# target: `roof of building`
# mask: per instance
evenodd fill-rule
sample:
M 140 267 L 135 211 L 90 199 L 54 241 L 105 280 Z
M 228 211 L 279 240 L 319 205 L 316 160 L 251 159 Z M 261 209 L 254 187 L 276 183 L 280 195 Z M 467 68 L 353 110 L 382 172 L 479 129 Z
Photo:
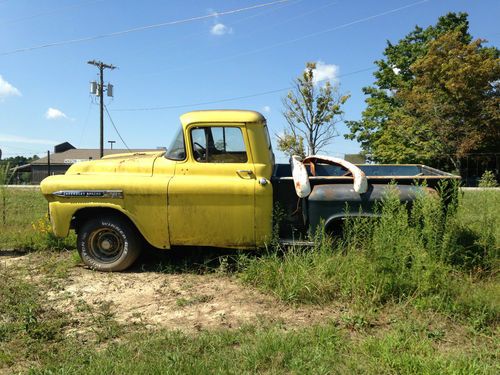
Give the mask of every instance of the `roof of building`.
M 91 160 L 100 159 L 100 149 L 70 149 L 63 152 L 58 153 L 50 154 L 50 161 L 51 165 L 70 165 L 75 163 L 75 162 Z M 104 155 L 118 154 L 123 153 L 155 151 L 159 151 L 159 149 L 129 149 L 131 150 L 123 149 L 104 149 Z M 44 157 L 32 162 L 31 165 L 47 165 L 48 157 Z

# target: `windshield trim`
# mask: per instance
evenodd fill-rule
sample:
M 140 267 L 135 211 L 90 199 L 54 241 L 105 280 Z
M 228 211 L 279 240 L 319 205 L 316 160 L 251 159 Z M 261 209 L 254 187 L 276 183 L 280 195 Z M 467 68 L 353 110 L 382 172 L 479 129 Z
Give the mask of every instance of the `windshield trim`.
M 185 139 L 184 130 L 182 126 L 180 126 L 180 127 L 172 141 L 170 145 L 170 146 L 165 153 L 164 157 L 169 160 L 176 161 L 183 161 L 187 160 L 186 140 Z M 177 142 L 180 136 L 182 136 L 182 143 L 184 152 L 184 156 L 183 158 L 173 157 L 170 156 L 170 151 L 174 149 L 180 150 L 178 149 L 180 148 L 174 148 L 175 143 Z

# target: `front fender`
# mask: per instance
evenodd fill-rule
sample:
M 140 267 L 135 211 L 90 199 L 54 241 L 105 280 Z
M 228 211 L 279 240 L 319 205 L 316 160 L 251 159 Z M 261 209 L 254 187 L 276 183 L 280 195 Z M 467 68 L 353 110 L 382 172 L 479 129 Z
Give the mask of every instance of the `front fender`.
M 116 204 L 104 203 L 87 203 L 83 204 L 73 203 L 64 203 L 57 201 L 49 203 L 49 215 L 54 235 L 58 237 L 65 237 L 68 235 L 72 220 L 78 210 L 90 208 L 106 208 L 118 211 L 126 216 L 137 226 L 136 222 L 130 213 L 126 211 L 120 206 Z
M 158 248 L 169 249 L 170 245 L 167 218 L 167 192 L 170 175 L 161 175 L 149 177 L 121 174 L 114 175 L 74 175 L 52 176 L 43 180 L 41 184 L 41 191 L 49 202 L 49 207 L 52 227 L 55 235 L 59 237 L 67 236 L 73 218 L 80 209 L 111 209 L 127 217 L 150 244 Z

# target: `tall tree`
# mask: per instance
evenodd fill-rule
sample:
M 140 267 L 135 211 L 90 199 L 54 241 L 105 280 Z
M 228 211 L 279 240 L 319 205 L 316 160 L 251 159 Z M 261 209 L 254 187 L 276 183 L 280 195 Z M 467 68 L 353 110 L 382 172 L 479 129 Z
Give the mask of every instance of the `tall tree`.
M 417 60 L 427 54 L 430 43 L 449 31 L 456 31 L 462 43 L 469 43 L 472 38 L 468 31 L 467 13 L 450 13 L 445 16 L 439 18 L 437 24 L 424 29 L 418 26 L 411 32 L 396 44 L 387 41 L 387 46 L 383 53 L 384 58 L 375 62 L 379 69 L 374 74 L 376 79 L 373 86 L 363 88 L 364 94 L 368 96 L 366 100 L 367 106 L 363 112 L 361 120 L 346 122 L 351 131 L 345 138 L 357 140 L 361 145 L 363 153 L 369 156 L 374 161 L 384 162 L 425 161 L 425 157 L 417 160 L 417 146 L 409 142 L 404 145 L 397 141 L 401 134 L 391 126 L 396 119 L 400 120 L 400 111 L 403 104 L 403 98 L 395 94 L 402 90 L 411 88 L 415 81 L 415 74 L 411 67 Z M 400 156 L 398 160 L 393 159 L 394 154 Z M 387 145 L 391 147 L 393 152 L 388 152 Z
M 340 93 L 338 85 L 332 85 L 329 81 L 319 82 L 314 79 L 314 72 L 316 68 L 316 63 L 308 62 L 304 73 L 293 81 L 293 88 L 283 100 L 283 113 L 288 125 L 283 134 L 278 136 L 278 148 L 288 155 L 297 154 L 303 156 L 306 152 L 310 155 L 315 154 L 331 142 L 333 138 L 337 135 L 336 124 L 341 121 L 344 113 L 341 107 L 348 99 L 350 95 Z
M 395 161 L 404 161 L 409 155 L 416 160 L 431 160 L 448 159 L 456 170 L 460 170 L 460 160 L 469 153 L 486 152 L 498 152 L 500 148 L 500 62 L 498 48 L 483 48 L 481 39 L 469 43 L 464 42 L 460 31 L 451 31 L 444 34 L 429 44 L 427 53 L 410 66 L 414 76 L 413 84 L 398 91 L 394 96 L 402 105 L 387 123 L 387 132 L 375 143 L 380 153 Z M 405 154 L 400 152 L 402 147 L 410 151 Z M 401 147 L 394 147 L 394 143 L 399 143 Z

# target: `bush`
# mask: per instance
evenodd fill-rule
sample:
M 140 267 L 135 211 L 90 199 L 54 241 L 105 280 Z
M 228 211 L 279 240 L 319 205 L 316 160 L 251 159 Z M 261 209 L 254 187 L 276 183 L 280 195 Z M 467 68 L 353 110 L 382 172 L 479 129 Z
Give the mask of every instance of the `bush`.
M 494 288 L 477 288 L 482 279 L 494 278 L 498 267 L 498 240 L 495 233 L 498 219 L 491 217 L 479 226 L 463 222 L 459 205 L 434 195 L 421 195 L 413 203 L 412 207 L 401 204 L 396 194 L 389 194 L 378 207 L 379 219 L 353 218 L 346 220 L 343 238 L 334 242 L 322 233 L 316 234 L 313 248 L 294 247 L 285 251 L 279 249 L 270 250 L 260 258 L 247 259 L 240 276 L 246 281 L 264 290 L 271 291 L 284 301 L 292 303 L 326 303 L 341 300 L 372 308 L 380 307 L 388 303 L 410 302 L 417 306 L 446 312 L 469 319 L 480 316 L 478 326 L 488 325 L 498 321 L 500 310 Z
M 481 187 L 487 187 L 485 188 L 493 187 L 497 187 L 498 185 L 496 178 L 493 172 L 488 170 L 486 170 L 483 174 L 479 181 L 478 186 Z

